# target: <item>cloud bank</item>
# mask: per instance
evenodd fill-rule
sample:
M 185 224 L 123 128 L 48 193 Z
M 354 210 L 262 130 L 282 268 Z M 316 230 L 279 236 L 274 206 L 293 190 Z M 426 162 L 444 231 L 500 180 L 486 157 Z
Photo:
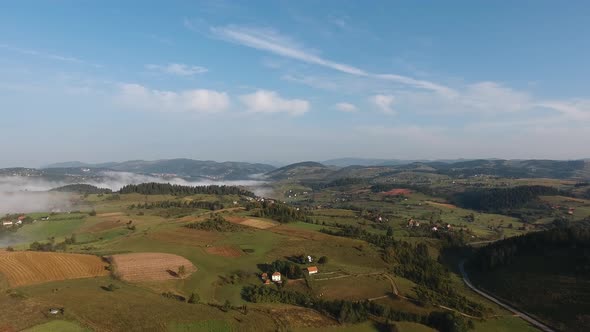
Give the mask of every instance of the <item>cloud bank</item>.
M 65 193 L 47 192 L 52 189 L 74 183 L 87 184 L 102 188 L 106 188 L 117 191 L 126 185 L 152 182 L 191 186 L 219 185 L 242 186 L 259 195 L 269 194 L 264 181 L 256 180 L 246 180 L 224 181 L 203 180 L 191 181 L 176 177 L 162 177 L 124 172 L 105 171 L 101 173 L 100 179 L 89 179 L 78 181 L 60 181 L 48 180 L 40 177 L 26 176 L 6 176 L 0 177 L 0 214 L 13 213 L 47 212 L 55 209 L 66 210 L 73 208 L 72 204 L 69 199 L 69 195 Z

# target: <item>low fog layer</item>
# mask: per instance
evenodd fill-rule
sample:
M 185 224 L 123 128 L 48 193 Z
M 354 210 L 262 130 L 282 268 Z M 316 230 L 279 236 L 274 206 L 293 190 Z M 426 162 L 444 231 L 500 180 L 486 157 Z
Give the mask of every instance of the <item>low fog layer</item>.
M 0 192 L 0 216 L 5 214 L 12 213 L 48 212 L 57 211 L 68 211 L 73 209 L 73 203 L 70 201 L 71 195 L 66 193 L 48 192 Z
M 100 179 L 83 179 L 68 181 L 54 181 L 34 176 L 8 176 L 0 177 L 0 215 L 11 213 L 45 212 L 58 209 L 64 211 L 72 208 L 71 204 L 66 195 L 47 191 L 51 189 L 74 183 L 88 184 L 102 188 L 106 188 L 116 191 L 128 184 L 136 184 L 150 182 L 167 183 L 190 186 L 217 185 L 245 186 L 259 196 L 265 196 L 269 194 L 269 188 L 264 187 L 265 181 L 253 180 L 219 181 L 207 180 L 189 181 L 176 177 L 161 177 L 124 172 L 103 172 Z

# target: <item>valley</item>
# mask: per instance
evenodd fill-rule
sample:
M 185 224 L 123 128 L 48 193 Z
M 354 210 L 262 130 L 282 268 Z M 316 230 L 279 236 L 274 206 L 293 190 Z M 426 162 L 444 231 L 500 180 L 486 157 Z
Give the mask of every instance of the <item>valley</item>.
M 7 330 L 49 331 L 50 326 L 62 325 L 73 331 L 139 331 L 143 330 L 180 331 L 309 331 L 322 330 L 380 331 L 387 329 L 398 331 L 535 331 L 536 327 L 470 289 L 463 281 L 459 263 L 464 259 L 472 283 L 495 294 L 561 332 L 587 323 L 584 313 L 587 285 L 579 283 L 586 270 L 566 272 L 564 266 L 546 274 L 533 268 L 539 264 L 536 249 L 523 249 L 504 265 L 483 270 L 476 263 L 489 247 L 524 236 L 587 227 L 590 217 L 587 183 L 574 172 L 566 178 L 507 177 L 504 168 L 489 168 L 484 175 L 454 166 L 452 174 L 422 165 L 337 167 L 314 163 L 300 163 L 276 169 L 259 178 L 270 194 L 261 197 L 250 191 L 252 186 L 217 185 L 199 186 L 159 183 L 131 184 L 107 191 L 90 184 L 51 188 L 69 201 L 68 210 L 28 212 L 16 210 L 2 218 L 5 222 L 17 220 L 0 228 L 4 249 L 0 256 L 0 304 L 11 309 L 0 314 L 0 327 Z M 550 307 L 551 298 L 539 298 L 536 307 L 518 298 L 540 291 L 540 283 L 560 286 L 565 306 Z M 568 266 L 586 267 L 583 254 Z M 579 248 L 589 243 L 582 237 Z M 567 309 L 568 314 L 553 314 Z

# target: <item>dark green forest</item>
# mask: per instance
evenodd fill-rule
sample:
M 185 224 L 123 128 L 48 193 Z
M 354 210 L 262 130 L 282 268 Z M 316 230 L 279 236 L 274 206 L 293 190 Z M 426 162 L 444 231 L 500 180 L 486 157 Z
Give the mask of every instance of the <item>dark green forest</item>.
M 133 205 L 129 206 L 130 209 L 153 209 L 160 208 L 164 209 L 173 208 L 196 209 L 206 209 L 214 211 L 219 210 L 224 208 L 224 204 L 218 201 L 214 202 L 204 201 L 163 201 L 159 202 L 148 203 Z
M 147 195 L 167 195 L 182 196 L 202 194 L 221 195 L 239 195 L 251 197 L 256 197 L 253 193 L 240 187 L 211 185 L 207 186 L 187 186 L 171 184 L 157 183 L 145 183 L 141 184 L 132 184 L 124 186 L 120 189 L 119 193 L 124 194 L 135 193 Z
M 467 191 L 454 195 L 453 200 L 455 204 L 464 208 L 485 211 L 493 211 L 497 212 L 502 210 L 520 208 L 533 201 L 542 195 L 556 195 L 560 192 L 556 189 L 551 187 L 535 185 L 537 186 L 520 186 L 509 188 L 496 188 L 480 190 Z

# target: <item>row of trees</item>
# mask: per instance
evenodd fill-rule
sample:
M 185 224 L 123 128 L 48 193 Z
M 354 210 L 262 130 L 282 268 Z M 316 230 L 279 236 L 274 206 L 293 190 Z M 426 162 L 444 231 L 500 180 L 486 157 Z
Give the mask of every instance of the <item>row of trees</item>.
M 253 193 L 247 190 L 234 186 L 221 186 L 217 185 L 201 186 L 187 186 L 164 183 L 145 183 L 141 184 L 132 184 L 124 186 L 120 189 L 119 193 L 123 194 L 136 193 L 147 195 L 155 195 L 159 194 L 164 195 L 170 195 L 181 196 L 201 194 L 222 195 L 239 195 L 251 197 L 256 197 Z
M 74 233 L 70 237 L 66 237 L 63 242 L 56 243 L 54 237 L 50 237 L 47 242 L 43 242 L 35 241 L 29 245 L 29 250 L 34 251 L 67 251 L 67 245 L 74 244 L 76 243 L 76 237 Z
M 362 185 L 367 184 L 367 180 L 362 178 L 341 178 L 328 182 L 303 182 L 302 184 L 311 188 L 312 190 L 317 191 L 328 188 L 338 187 L 354 185 Z
M 86 184 L 71 184 L 56 188 L 50 190 L 52 191 L 63 192 L 85 194 L 109 194 L 112 192 L 111 189 L 104 188 L 100 188 L 92 185 Z
M 209 201 L 161 201 L 159 202 L 148 203 L 140 204 L 133 204 L 128 208 L 133 209 L 152 209 L 161 208 L 165 209 L 170 208 L 201 209 L 206 209 L 214 211 L 217 210 L 224 209 L 224 204 L 218 201 L 211 202 Z
M 469 330 L 470 324 L 461 317 L 453 313 L 447 312 L 432 312 L 429 316 L 413 313 L 393 310 L 389 307 L 385 306 L 369 301 L 361 301 L 357 302 L 342 300 L 324 300 L 316 298 L 310 295 L 294 291 L 278 290 L 274 288 L 265 286 L 245 286 L 242 291 L 242 296 L 245 300 L 256 303 L 265 302 L 279 302 L 311 308 L 336 319 L 341 323 L 345 323 L 352 324 L 366 321 L 371 315 L 397 321 L 411 321 L 425 324 L 437 329 L 442 332 L 463 332 Z

